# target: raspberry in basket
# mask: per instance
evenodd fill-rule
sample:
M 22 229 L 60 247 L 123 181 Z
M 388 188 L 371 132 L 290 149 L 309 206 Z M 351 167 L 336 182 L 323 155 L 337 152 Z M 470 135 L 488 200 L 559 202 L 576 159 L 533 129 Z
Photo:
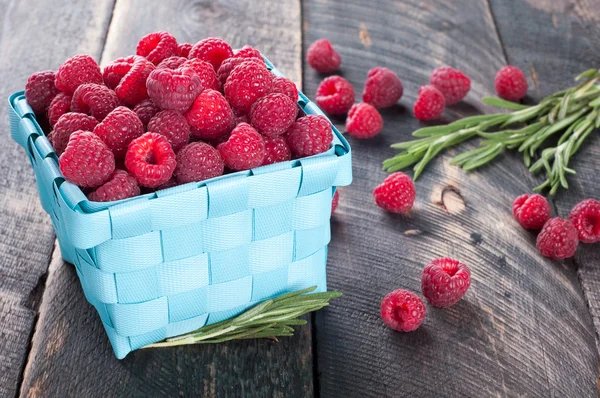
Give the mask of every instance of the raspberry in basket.
M 79 113 L 70 112 L 62 115 L 58 120 L 54 126 L 54 128 L 49 138 L 57 154 L 61 155 L 64 151 L 69 141 L 69 138 L 71 134 L 79 130 L 88 131 L 93 131 L 93 130 L 99 122 L 94 117 Z
M 434 70 L 430 78 L 430 84 L 434 86 L 444 95 L 445 99 L 446 105 L 452 105 L 457 103 L 463 99 L 468 94 L 471 85 L 471 81 L 469 77 L 465 75 L 462 71 L 448 67 L 441 67 Z
M 451 306 L 460 300 L 465 294 L 471 284 L 470 271 L 466 265 L 454 259 L 448 258 L 439 258 L 434 260 L 425 267 L 422 274 L 421 287 L 423 294 L 430 304 L 437 307 L 444 308 Z
M 278 76 L 273 79 L 273 83 L 272 90 L 273 93 L 282 93 L 286 95 L 296 103 L 298 100 L 298 90 L 295 84 L 289 79 L 284 77 Z
M 192 68 L 200 78 L 202 85 L 204 89 L 220 90 L 220 84 L 216 73 L 211 64 L 205 61 L 198 59 L 187 60 L 182 66 Z
M 182 148 L 177 154 L 177 165 L 174 174 L 179 183 L 198 182 L 222 175 L 224 171 L 224 163 L 217 149 L 206 143 L 202 142 L 193 142 Z
M 194 101 L 191 107 L 184 115 L 191 129 L 191 134 L 203 140 L 216 140 L 221 138 L 228 134 L 233 127 L 233 113 L 231 108 L 221 93 L 214 90 L 206 89 L 199 94 Z
M 265 154 L 265 144 L 261 135 L 250 125 L 245 123 L 241 123 L 234 128 L 229 139 L 225 142 L 218 145 L 218 149 L 227 167 L 233 170 L 248 170 L 262 165 Z
M 265 144 L 265 155 L 263 161 L 263 165 L 265 165 L 287 161 L 291 159 L 291 151 L 284 137 L 279 136 L 271 138 L 266 137 L 264 138 Z
M 210 37 L 200 41 L 193 46 L 189 53 L 188 58 L 190 59 L 197 58 L 209 62 L 216 71 L 224 60 L 233 56 L 233 51 L 230 45 L 225 41 L 219 38 Z
M 50 104 L 48 108 L 48 118 L 50 126 L 54 126 L 62 115 L 70 111 L 71 105 L 72 97 L 64 93 L 60 92 L 54 98 Z
M 295 121 L 299 109 L 296 103 L 290 99 L 287 95 L 279 93 L 271 93 L 259 99 L 252 105 L 250 115 L 251 124 L 257 131 L 266 136 L 273 137 L 284 134 Z
M 154 117 L 161 110 L 154 103 L 151 99 L 147 99 L 137 104 L 133 109 L 134 111 L 142 122 L 145 130 L 148 124 L 152 117 Z
M 417 99 L 414 105 L 414 114 L 417 119 L 424 121 L 439 119 L 442 115 L 445 107 L 445 99 L 443 94 L 435 87 L 431 85 L 421 86 L 419 90 Z
M 376 67 L 369 70 L 366 79 L 362 96 L 365 103 L 369 103 L 376 108 L 385 108 L 390 107 L 396 103 L 402 97 L 403 91 L 403 87 L 401 82 L 396 73 L 385 67 Z
M 71 111 L 88 114 L 94 117 L 99 121 L 101 121 L 114 109 L 119 106 L 119 100 L 114 91 L 103 85 L 99 84 L 88 83 L 78 87 L 73 95 L 71 103 Z
M 25 86 L 25 96 L 28 103 L 36 114 L 43 114 L 48 108 L 53 99 L 59 92 L 55 85 L 55 73 L 49 70 L 34 73 L 29 77 Z
M 379 185 L 373 190 L 373 195 L 377 205 L 386 210 L 393 213 L 407 213 L 413 206 L 416 195 L 414 184 L 411 178 L 407 175 L 401 172 L 396 172 L 391 174 Z
M 92 201 L 105 202 L 114 201 L 140 195 L 140 189 L 136 180 L 125 171 L 124 170 L 116 169 L 110 177 L 107 182 L 100 186 L 94 191 L 88 194 L 88 199 Z
M 353 105 L 348 114 L 346 121 L 346 129 L 349 134 L 355 138 L 364 139 L 373 137 L 379 133 L 383 126 L 383 119 L 375 107 L 367 103 L 359 103 Z
M 541 229 L 546 222 L 551 218 L 551 209 L 547 199 L 538 194 L 528 195 L 530 194 L 525 194 L 516 198 L 513 204 L 513 215 L 514 217 L 524 229 L 537 230 Z
M 59 158 L 59 165 L 61 171 L 68 181 L 81 187 L 96 187 L 102 184 L 108 179 L 115 169 L 115 161 L 113 153 L 102 141 L 98 136 L 91 132 L 79 130 L 71 134 L 68 144 L 65 150 Z
M 345 79 L 340 76 L 335 75 L 325 78 L 319 85 L 316 92 L 316 104 L 325 112 L 332 115 L 344 114 L 347 113 L 354 103 L 355 97 L 355 93 L 351 84 Z
M 271 92 L 273 81 L 273 76 L 266 66 L 257 62 L 253 60 L 247 60 L 238 65 L 233 69 L 228 77 L 224 86 L 225 97 L 231 105 L 233 107 L 240 111 L 248 113 L 253 103 L 258 99 Z
M 289 129 L 287 135 L 288 143 L 293 154 L 299 157 L 311 156 L 319 153 L 326 152 L 329 148 L 333 139 L 332 127 L 329 121 L 324 116 L 318 115 L 308 115 L 298 119 Z
M 121 80 L 127 73 L 131 68 L 136 58 L 144 58 L 140 56 L 133 55 L 131 56 L 118 58 L 111 62 L 103 68 L 103 80 L 105 85 L 110 88 L 114 90 L 117 86 Z
M 235 57 L 248 58 L 252 58 L 263 59 L 260 53 L 261 52 L 256 49 L 248 45 L 244 45 L 241 49 L 237 50 L 233 55 Z
M 217 76 L 222 86 L 224 86 L 228 77 L 234 68 L 244 62 L 253 60 L 260 66 L 264 66 L 266 67 L 262 58 L 242 57 L 235 57 L 226 59 L 217 70 Z
M 577 228 L 579 240 L 584 243 L 594 243 L 600 241 L 600 201 L 593 199 L 587 199 L 577 204 L 570 213 L 569 218 L 573 223 L 574 227 Z
M 136 53 L 137 55 L 145 57 L 155 65 L 157 65 L 166 58 L 177 55 L 178 46 L 176 38 L 167 32 L 163 31 L 159 31 L 148 34 L 140 39 L 137 46 Z
M 184 57 L 176 56 L 171 56 L 161 61 L 156 67 L 160 69 L 162 68 L 171 69 L 176 69 L 183 65 L 188 59 Z
M 147 131 L 160 134 L 166 137 L 176 154 L 188 141 L 190 136 L 190 128 L 184 116 L 176 112 L 167 110 L 160 112 L 153 117 L 148 124 Z
M 127 151 L 128 145 L 136 138 L 140 136 L 144 133 L 143 124 L 137 116 L 135 112 L 124 106 L 121 106 L 116 108 L 100 123 L 94 128 L 94 133 L 99 136 L 102 140 L 113 152 L 116 159 L 122 159 Z
M 153 64 L 143 57 L 135 56 L 134 61 L 129 70 L 122 78 L 115 89 L 117 96 L 123 103 L 130 106 L 134 106 L 149 97 L 146 85 L 146 82 L 150 74 L 155 68 L 154 64 Z
M 189 109 L 194 100 L 203 88 L 199 77 L 192 68 L 183 67 L 176 70 L 166 69 L 156 69 L 151 72 L 147 80 L 147 90 L 150 97 L 157 106 L 164 110 L 172 110 L 183 113 Z
M 176 166 L 176 160 L 175 155 L 166 137 L 160 134 L 148 132 L 133 140 L 130 144 L 125 157 L 125 166 L 132 176 L 137 180 L 140 185 L 150 188 L 155 188 L 167 182 L 172 176 Z
M 176 55 L 178 56 L 187 58 L 192 47 L 192 44 L 188 43 L 180 43 L 182 44 L 178 44 L 177 50 L 177 54 Z
M 311 44 L 308 48 L 306 58 L 309 65 L 318 72 L 325 73 L 333 72 L 339 68 L 341 64 L 341 58 L 340 56 L 327 39 L 319 39 Z
M 396 331 L 407 332 L 413 331 L 420 326 L 426 314 L 426 307 L 421 298 L 409 291 L 402 289 L 398 289 L 387 294 L 382 300 L 380 308 L 380 314 L 383 321 L 387 326 Z
M 542 255 L 551 259 L 563 259 L 572 257 L 575 253 L 578 245 L 578 232 L 571 221 L 556 217 L 547 221 L 538 235 L 536 245 Z
M 71 96 L 80 85 L 88 83 L 102 84 L 103 82 L 102 74 L 100 68 L 94 59 L 90 55 L 81 54 L 73 57 L 64 62 L 59 68 L 56 74 L 56 78 L 55 82 L 56 86 L 59 90 L 68 94 Z

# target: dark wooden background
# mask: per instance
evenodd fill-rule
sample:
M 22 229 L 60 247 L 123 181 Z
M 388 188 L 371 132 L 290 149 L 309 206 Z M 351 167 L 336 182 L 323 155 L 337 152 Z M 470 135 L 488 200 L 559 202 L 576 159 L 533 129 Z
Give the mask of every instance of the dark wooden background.
M 22 88 L 30 72 L 57 68 L 63 60 L 77 53 L 88 53 L 103 63 L 133 52 L 139 36 L 155 30 L 169 30 L 181 41 L 193 42 L 208 36 L 221 36 L 237 47 L 247 43 L 260 49 L 312 98 L 322 77 L 305 65 L 303 53 L 312 41 L 325 36 L 342 54 L 342 74 L 353 83 L 359 96 L 368 69 L 381 64 L 398 72 L 406 91 L 398 106 L 384 111 L 384 132 L 370 141 L 353 141 L 355 183 L 341 191 L 340 206 L 334 217 L 328 269 L 329 287 L 345 294 L 290 338 L 277 344 L 267 341 L 247 341 L 208 346 L 136 351 L 122 361 L 115 360 L 97 314 L 85 300 L 72 267 L 60 260 L 50 221 L 40 207 L 33 176 L 22 150 L 9 139 L 8 123 L 3 121 L 0 151 L 0 397 L 227 396 L 288 397 L 296 396 L 351 397 L 590 397 L 597 396 L 598 365 L 597 330 L 600 325 L 600 246 L 582 246 L 573 260 L 546 261 L 536 252 L 534 235 L 520 229 L 510 215 L 511 200 L 541 182 L 529 174 L 517 157 L 507 154 L 492 165 L 469 175 L 449 165 L 450 153 L 433 162 L 417 183 L 417 204 L 409 217 L 384 213 L 372 203 L 371 189 L 384 178 L 380 162 L 394 153 L 389 144 L 406 139 L 420 124 L 410 113 L 419 86 L 425 84 L 433 68 L 446 64 L 463 69 L 472 79 L 473 87 L 465 102 L 445 112 L 446 122 L 462 115 L 491 111 L 478 100 L 493 93 L 494 72 L 507 63 L 521 67 L 529 77 L 531 102 L 569 85 L 577 73 L 600 64 L 600 0 L 458 0 L 426 1 L 296 0 L 146 1 L 142 0 L 52 1 L 0 0 L 0 90 L 3 98 Z M 418 292 L 421 268 L 435 256 L 455 256 L 472 267 L 473 283 L 465 299 L 448 310 L 430 309 L 422 328 L 407 335 L 386 329 L 378 315 L 380 299 L 389 291 L 401 287 Z M 565 217 L 573 205 L 586 197 L 600 198 L 600 140 L 596 134 L 572 162 L 578 173 L 568 192 L 561 192 L 552 202 L 555 213 Z M 0 118 L 7 120 L 6 108 L 0 106 Z

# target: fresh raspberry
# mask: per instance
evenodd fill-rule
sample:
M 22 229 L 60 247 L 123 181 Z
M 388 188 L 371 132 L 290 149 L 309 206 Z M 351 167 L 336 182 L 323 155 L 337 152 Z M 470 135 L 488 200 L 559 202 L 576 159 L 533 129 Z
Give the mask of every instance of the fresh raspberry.
M 324 152 L 328 150 L 333 139 L 332 127 L 329 121 L 324 116 L 316 115 L 308 115 L 298 119 L 289 129 L 287 135 L 288 144 L 293 153 L 299 157 L 309 156 Z
M 325 78 L 319 85 L 316 92 L 316 102 L 319 107 L 328 114 L 335 115 L 344 114 L 348 112 L 355 100 L 355 93 L 351 84 L 345 79 L 340 76 L 335 75 Z
M 114 155 L 98 136 L 91 132 L 79 130 L 71 134 L 67 147 L 60 157 L 59 160 L 60 169 L 67 180 L 81 187 L 96 187 L 102 184 L 108 179 L 115 169 L 115 162 Z
M 514 66 L 505 66 L 498 71 L 495 78 L 495 88 L 498 95 L 500 97 L 510 101 L 517 101 L 521 99 L 526 95 L 528 88 L 527 80 L 523 72 L 518 68 Z
M 155 188 L 167 182 L 172 176 L 176 166 L 176 160 L 175 155 L 166 137 L 160 134 L 148 132 L 133 140 L 130 144 L 125 157 L 125 165 L 127 169 L 135 178 L 140 185 L 150 188 Z
M 99 136 L 102 140 L 113 152 L 116 159 L 123 159 L 130 143 L 144 133 L 143 125 L 135 112 L 123 106 L 115 108 L 111 113 L 109 113 L 103 121 L 94 128 L 94 133 Z
M 202 85 L 204 89 L 220 90 L 220 84 L 215 71 L 211 64 L 205 61 L 198 59 L 187 60 L 182 66 L 192 68 L 200 78 Z
M 100 186 L 94 191 L 88 194 L 88 199 L 92 201 L 101 202 L 106 202 L 119 200 L 140 195 L 140 189 L 136 180 L 125 171 L 124 170 L 116 169 L 110 177 L 107 182 Z
M 224 86 L 225 97 L 232 107 L 244 112 L 249 112 L 252 105 L 256 100 L 271 92 L 272 86 L 273 76 L 266 66 L 259 64 L 251 59 L 241 63 L 234 68 L 228 77 Z
M 222 86 L 224 86 L 228 77 L 235 67 L 239 65 L 244 62 L 255 62 L 258 66 L 266 67 L 262 58 L 255 58 L 233 57 L 225 60 L 217 70 L 217 76 Z
M 265 154 L 262 165 L 266 165 L 276 163 L 287 161 L 291 159 L 291 151 L 284 137 L 276 137 L 270 138 L 266 137 L 264 138 L 265 146 Z
M 134 106 L 144 100 L 148 99 L 149 95 L 146 86 L 146 81 L 153 70 L 155 70 L 155 66 L 145 58 L 137 56 L 134 56 L 134 60 L 129 71 L 127 71 L 120 81 L 115 90 L 118 98 L 125 104 L 129 106 Z
M 403 87 L 401 82 L 396 73 L 385 67 L 376 67 L 369 70 L 365 83 L 362 96 L 364 102 L 372 105 L 377 108 L 385 108 L 393 106 L 403 96 Z
M 513 204 L 513 215 L 514 217 L 524 229 L 535 230 L 541 229 L 551 216 L 551 209 L 547 199 L 538 194 L 528 195 L 530 194 L 525 194 L 516 198 Z
M 417 99 L 414 105 L 414 114 L 416 118 L 423 121 L 439 119 L 442 115 L 445 105 L 445 100 L 443 94 L 438 89 L 431 85 L 421 86 L 419 90 Z
M 156 69 L 151 72 L 147 80 L 147 88 L 149 96 L 157 106 L 164 110 L 173 110 L 180 113 L 183 113 L 188 110 L 196 97 L 203 89 L 200 78 L 191 68 L 183 67 L 176 70 L 166 69 Z
M 572 210 L 569 216 L 569 218 L 578 232 L 579 241 L 586 243 L 592 243 L 600 241 L 600 201 L 592 199 L 587 199 L 577 204 Z
M 227 141 L 223 143 L 219 144 L 217 148 L 227 167 L 233 170 L 248 170 L 262 165 L 265 154 L 265 144 L 260 134 L 251 126 L 245 123 L 241 123 L 235 127 Z
M 441 67 L 434 70 L 430 78 L 430 84 L 434 86 L 443 94 L 447 105 L 452 105 L 457 103 L 463 99 L 470 90 L 471 82 L 470 78 L 463 73 L 462 71 L 448 67 Z
M 421 298 L 409 291 L 402 289 L 398 289 L 387 294 L 383 299 L 381 303 L 380 313 L 383 321 L 387 326 L 396 331 L 407 332 L 413 331 L 420 326 L 426 314 L 426 307 Z
M 298 100 L 298 90 L 296 86 L 292 81 L 287 78 L 278 76 L 280 77 L 274 77 L 273 81 L 272 92 L 275 93 L 282 93 L 286 95 L 296 103 Z
M 148 124 L 147 131 L 160 134 L 166 137 L 170 144 L 174 152 L 178 152 L 188 141 L 190 136 L 190 128 L 184 116 L 176 112 L 166 110 L 168 111 L 161 111 L 152 118 Z
M 53 99 L 59 92 L 55 85 L 55 73 L 49 70 L 33 73 L 27 80 L 25 87 L 25 95 L 27 102 L 36 114 L 43 114 L 48 108 Z
M 287 95 L 279 93 L 273 93 L 265 96 L 259 99 L 252 105 L 250 115 L 251 124 L 257 131 L 266 136 L 273 137 L 284 134 L 295 121 L 298 113 L 298 106 Z
M 182 43 L 178 45 L 177 49 L 177 53 L 176 55 L 178 56 L 187 58 L 192 47 L 192 44 L 188 43 Z
M 51 126 L 54 126 L 60 117 L 64 114 L 70 111 L 72 99 L 72 97 L 66 94 L 61 92 L 54 97 L 48 108 L 48 119 Z
M 90 55 L 81 54 L 73 57 L 64 62 L 59 68 L 56 74 L 55 83 L 56 87 L 61 91 L 66 93 L 72 95 L 79 86 L 83 84 L 90 83 L 102 84 L 103 82 L 102 74 L 100 68 L 94 59 Z
M 197 58 L 211 63 L 216 71 L 224 60 L 233 56 L 233 51 L 230 45 L 225 41 L 219 38 L 210 37 L 200 41 L 193 46 L 189 53 L 188 58 L 190 59 Z
M 213 140 L 221 138 L 231 131 L 233 127 L 233 113 L 231 108 L 221 93 L 214 90 L 206 89 L 199 94 L 194 101 L 191 107 L 184 115 L 188 124 L 191 128 L 191 134 L 203 140 Z
M 353 105 L 348 114 L 346 121 L 346 131 L 352 136 L 356 138 L 363 139 L 370 138 L 378 134 L 381 130 L 383 126 L 383 119 L 375 107 L 367 103 L 359 103 Z
M 55 124 L 51 136 L 52 137 L 51 142 L 57 154 L 61 155 L 64 151 L 69 141 L 69 138 L 71 134 L 79 130 L 88 131 L 93 131 L 98 122 L 94 117 L 79 113 L 70 112 L 62 115 Z
M 430 304 L 437 307 L 445 308 L 453 305 L 463 297 L 470 286 L 470 270 L 466 265 L 454 259 L 448 258 L 438 258 L 429 263 L 423 270 L 421 284 L 422 293 Z
M 333 72 L 339 68 L 341 64 L 341 59 L 339 54 L 335 50 L 327 39 L 319 39 L 310 45 L 307 51 L 306 58 L 309 65 L 318 72 L 323 73 Z
M 143 59 L 143 57 L 133 55 L 126 57 L 118 58 L 111 62 L 103 68 L 103 80 L 105 85 L 111 89 L 115 89 L 118 85 L 121 80 L 130 70 L 133 64 L 137 58 Z
M 180 150 L 177 155 L 177 165 L 174 174 L 179 183 L 198 182 L 222 175 L 224 171 L 224 163 L 217 149 L 206 143 L 202 142 L 194 142 L 187 145 Z
M 338 206 L 339 202 L 339 196 L 340 198 L 339 191 L 340 190 L 336 190 L 334 195 L 332 199 L 331 214 L 332 215 L 333 215 Z
M 416 195 L 414 184 L 411 178 L 407 175 L 401 172 L 395 172 L 390 175 L 379 185 L 373 190 L 373 195 L 377 205 L 386 210 L 393 213 L 400 213 L 407 214 L 413 205 Z
M 184 57 L 176 56 L 173 56 L 166 58 L 159 63 L 156 67 L 159 68 L 176 69 L 183 65 L 188 59 Z
M 156 66 L 164 59 L 176 55 L 178 50 L 178 46 L 176 38 L 164 31 L 160 31 L 148 34 L 141 39 L 138 43 L 136 51 L 137 55 L 145 57 Z
M 133 110 L 137 115 L 142 122 L 145 130 L 148 124 L 152 117 L 154 117 L 161 110 L 154 103 L 151 99 L 147 99 L 134 106 Z
M 249 58 L 255 58 L 262 59 L 262 57 L 261 52 L 248 45 L 246 45 L 240 49 L 236 51 L 233 55 L 234 57 Z
M 119 100 L 114 91 L 105 86 L 100 84 L 88 83 L 78 87 L 73 95 L 71 103 L 71 111 L 76 112 L 89 114 L 94 117 L 99 121 L 101 121 L 113 110 L 119 106 Z
M 537 238 L 537 242 L 536 246 L 542 255 L 551 259 L 563 259 L 572 257 L 574 255 L 578 245 L 578 232 L 571 221 L 556 217 L 549 220 L 545 223 Z

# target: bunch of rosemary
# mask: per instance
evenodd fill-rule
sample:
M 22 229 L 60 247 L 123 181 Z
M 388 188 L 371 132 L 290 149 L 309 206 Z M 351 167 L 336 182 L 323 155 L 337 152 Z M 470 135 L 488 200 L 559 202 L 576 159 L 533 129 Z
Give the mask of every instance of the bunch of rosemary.
M 282 295 L 274 299 L 266 300 L 234 318 L 206 326 L 187 334 L 171 338 L 161 342 L 148 345 L 143 348 L 167 347 L 191 344 L 221 343 L 229 340 L 267 338 L 277 340 L 277 337 L 292 336 L 294 331 L 292 326 L 306 324 L 306 320 L 298 319 L 302 315 L 318 310 L 328 305 L 331 299 L 339 297 L 343 294 L 337 291 L 318 293 L 309 293 L 315 291 L 316 285 L 306 289 Z
M 575 80 L 583 82 L 569 89 L 557 92 L 545 98 L 537 105 L 527 106 L 493 97 L 483 98 L 484 102 L 490 105 L 511 110 L 514 112 L 467 117 L 444 126 L 435 126 L 419 129 L 412 134 L 419 139 L 392 145 L 391 147 L 404 150 L 394 157 L 383 161 L 384 170 L 391 172 L 403 169 L 414 164 L 414 179 L 417 179 L 427 164 L 431 160 L 443 150 L 475 137 L 483 138 L 479 148 L 462 153 L 452 159 L 451 163 L 459 166 L 466 170 L 473 170 L 490 162 L 505 149 L 517 150 L 523 154 L 523 161 L 532 173 L 545 170 L 547 179 L 534 190 L 549 189 L 549 194 L 554 195 L 560 186 L 568 188 L 566 174 L 576 174 L 575 170 L 568 167 L 569 161 L 592 131 L 600 126 L 600 70 L 591 69 L 578 76 Z M 556 146 L 548 146 L 538 152 L 547 139 L 557 134 L 561 134 Z

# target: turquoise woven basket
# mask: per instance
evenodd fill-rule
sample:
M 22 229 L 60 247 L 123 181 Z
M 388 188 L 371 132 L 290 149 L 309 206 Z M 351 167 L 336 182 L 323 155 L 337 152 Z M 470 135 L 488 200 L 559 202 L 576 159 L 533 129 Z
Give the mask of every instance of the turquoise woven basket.
M 66 181 L 59 168 L 57 156 L 26 101 L 22 91 L 9 97 L 10 130 L 12 138 L 25 149 L 35 173 L 42 206 L 52 219 L 64 260 L 75 265 L 86 298 L 98 311 L 117 358 L 122 359 L 130 352 L 143 346 L 232 317 L 261 301 L 291 291 L 317 285 L 319 291 L 326 291 L 326 261 L 330 232 L 331 199 L 336 187 L 351 184 L 351 147 L 333 125 L 334 141 L 329 151 L 315 156 L 261 167 L 248 171 L 230 174 L 198 183 L 191 183 L 128 199 L 106 203 L 90 202 L 78 187 Z M 324 114 L 301 92 L 298 106 L 307 114 Z M 277 75 L 283 75 L 266 59 L 267 66 Z

